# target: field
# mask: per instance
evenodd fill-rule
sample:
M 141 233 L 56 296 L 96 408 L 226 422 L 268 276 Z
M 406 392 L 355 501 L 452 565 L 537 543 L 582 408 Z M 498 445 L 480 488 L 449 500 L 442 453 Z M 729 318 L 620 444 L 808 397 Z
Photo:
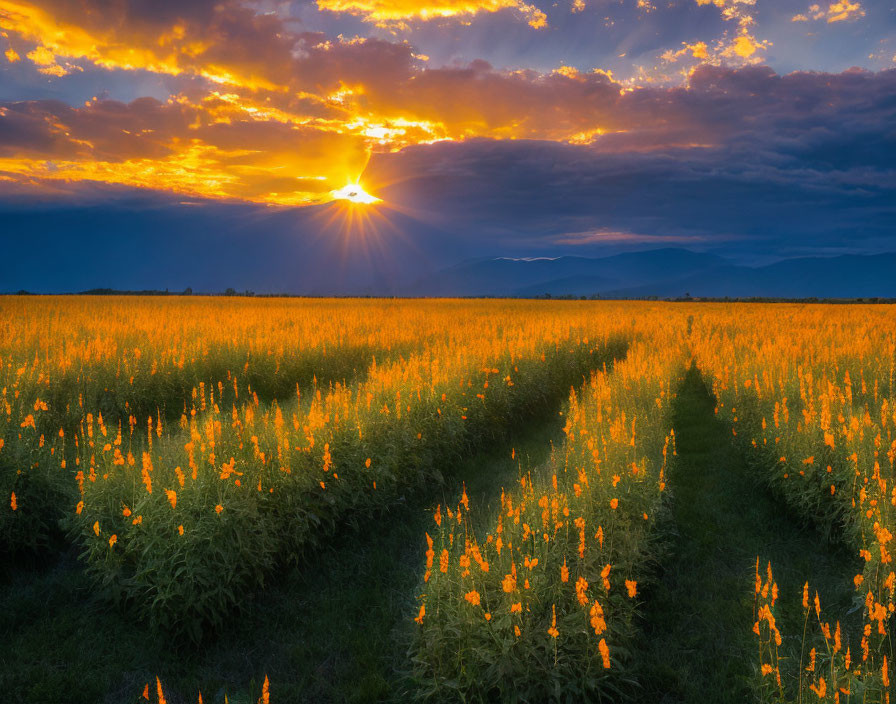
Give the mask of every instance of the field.
M 896 595 L 896 311 L 889 306 L 565 301 L 79 297 L 4 297 L 0 302 L 0 686 L 4 702 L 364 702 L 377 701 L 888 702 L 894 653 L 889 627 Z

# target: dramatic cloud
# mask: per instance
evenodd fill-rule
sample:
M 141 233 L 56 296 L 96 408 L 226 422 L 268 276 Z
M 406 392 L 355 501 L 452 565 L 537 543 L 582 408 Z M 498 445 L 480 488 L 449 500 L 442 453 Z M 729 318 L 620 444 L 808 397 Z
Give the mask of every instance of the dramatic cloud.
M 896 172 L 892 160 L 896 150 L 896 106 L 891 97 L 896 89 L 896 70 L 880 74 L 856 71 L 834 76 L 808 73 L 779 76 L 764 68 L 727 69 L 706 66 L 695 72 L 688 87 L 672 91 L 644 90 L 618 102 L 619 114 L 631 124 L 629 131 L 601 136 L 586 147 L 540 142 L 473 141 L 408 148 L 397 154 L 375 156 L 364 177 L 372 184 L 385 184 L 382 194 L 388 201 L 419 210 L 428 220 L 465 231 L 476 231 L 499 252 L 519 254 L 556 251 L 558 245 L 594 252 L 619 243 L 674 242 L 736 250 L 746 255 L 760 247 L 765 253 L 803 252 L 818 248 L 877 248 L 891 242 L 896 225 Z M 660 111 L 667 117 L 662 128 L 642 117 Z M 702 140 L 703 147 L 681 147 L 690 140 Z
M 83 201 L 116 203 L 123 223 L 127 208 L 156 223 L 208 221 L 215 232 L 228 217 L 245 225 L 233 239 L 271 227 L 270 257 L 292 236 L 311 252 L 312 233 L 342 214 L 333 201 L 358 182 L 381 201 L 367 209 L 387 221 L 378 235 L 346 240 L 344 227 L 331 237 L 343 249 L 404 250 L 406 261 L 491 253 L 515 256 L 666 243 L 733 250 L 805 251 L 815 244 L 835 252 L 845 237 L 860 250 L 894 249 L 896 73 L 893 60 L 896 13 L 881 0 L 759 2 L 755 0 L 426 0 L 0 0 L 0 203 L 37 202 L 27 216 L 50 227 L 57 220 L 35 216 L 42 207 L 82 212 Z
M 886 119 L 885 109 L 869 113 L 869 104 L 886 105 L 885 97 L 896 90 L 896 72 L 776 75 L 768 68 L 727 69 L 705 65 L 693 71 L 684 87 L 626 89 L 603 73 L 580 74 L 571 69 L 544 75 L 528 72 L 502 72 L 482 63 L 463 68 L 411 70 L 409 61 L 392 61 L 390 55 L 380 62 L 389 72 L 389 80 L 368 79 L 358 70 L 356 88 L 324 103 L 312 103 L 300 117 L 294 105 L 255 107 L 227 94 L 213 93 L 198 101 L 140 99 L 128 104 L 98 99 L 76 109 L 58 101 L 10 103 L 0 107 L 0 170 L 37 180 L 97 180 L 125 185 L 161 187 L 193 195 L 286 204 L 326 200 L 326 194 L 361 176 L 370 148 L 387 152 L 415 143 L 478 137 L 550 140 L 593 145 L 605 152 L 639 152 L 678 148 L 721 147 L 772 121 L 776 138 L 812 132 L 819 120 L 826 131 Z M 353 73 L 358 51 L 378 59 L 378 46 L 363 41 L 319 50 L 330 62 L 316 61 L 321 73 Z

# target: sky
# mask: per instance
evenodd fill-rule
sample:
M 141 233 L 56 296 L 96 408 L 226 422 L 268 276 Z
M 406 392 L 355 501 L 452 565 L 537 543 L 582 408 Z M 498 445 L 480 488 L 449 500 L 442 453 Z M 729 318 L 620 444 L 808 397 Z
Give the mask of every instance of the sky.
M 757 264 L 793 257 L 896 252 L 896 5 L 887 0 L 410 0 L 0 0 L 0 247 L 0 290 L 68 291 L 89 288 L 248 288 L 271 292 L 301 292 L 309 281 L 325 279 L 354 292 L 373 282 L 434 271 L 471 257 L 603 256 L 634 249 L 683 247 Z

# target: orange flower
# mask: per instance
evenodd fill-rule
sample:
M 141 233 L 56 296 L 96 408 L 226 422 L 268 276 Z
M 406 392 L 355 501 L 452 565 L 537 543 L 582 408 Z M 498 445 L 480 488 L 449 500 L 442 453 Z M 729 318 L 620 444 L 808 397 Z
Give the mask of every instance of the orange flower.
M 15 492 L 11 492 L 11 499 L 10 504 L 13 511 L 17 511 L 17 498 Z
M 80 500 L 76 506 L 76 514 L 80 515 L 83 510 L 84 506 L 84 504 L 83 500 Z
M 820 677 L 819 681 L 817 685 L 809 684 L 809 689 L 816 693 L 819 699 L 824 699 L 826 696 L 826 683 L 824 677 Z
M 522 609 L 522 607 L 521 602 L 516 602 L 512 604 L 510 609 L 511 613 L 521 613 Z
M 415 623 L 422 624 L 425 613 L 425 604 L 421 604 L 418 615 L 414 619 Z
M 595 600 L 589 612 L 591 626 L 594 630 L 596 635 L 601 635 L 606 629 L 606 624 L 603 610 L 599 602 Z
M 447 549 L 443 549 L 442 553 L 440 555 L 440 562 L 439 564 L 440 572 L 447 573 L 448 568 L 450 559 Z
M 178 526 L 178 532 L 180 536 L 183 536 L 184 534 L 184 527 L 182 524 Z
M 561 581 L 565 583 L 569 581 L 569 570 L 566 563 L 566 561 L 564 558 L 564 562 L 561 568 Z
M 607 563 L 601 572 L 601 576 L 605 590 L 609 591 L 611 586 L 608 577 L 611 570 L 611 565 Z
M 625 584 L 629 598 L 635 598 L 637 591 L 637 581 L 625 579 Z
M 176 491 L 167 489 L 165 491 L 168 500 L 172 507 L 172 509 L 176 509 L 177 499 L 177 495 Z
M 511 574 L 506 574 L 502 581 L 502 587 L 503 591 L 508 593 L 513 592 L 516 588 L 517 584 L 515 576 Z
M 157 676 L 157 688 L 158 704 L 166 704 L 166 700 L 164 696 L 161 684 L 159 679 Z
M 94 530 L 96 536 L 99 536 L 100 530 L 99 524 L 97 520 L 93 526 L 93 532 Z
M 142 460 L 142 478 L 148 493 L 152 494 L 152 486 L 151 475 L 153 468 L 152 462 L 149 453 L 143 451 Z
M 118 535 L 114 534 L 110 536 L 109 540 L 109 544 L 110 548 L 114 546 L 114 545 L 117 541 L 117 536 Z
M 219 514 L 223 511 L 223 507 L 221 504 L 217 504 L 215 507 L 215 511 L 218 515 Z
M 598 645 L 598 648 L 602 658 L 603 666 L 605 669 L 609 669 L 611 666 L 610 658 L 609 649 L 604 638 L 601 638 Z
M 131 514 L 131 510 L 126 506 L 125 505 L 122 511 L 122 515 L 125 517 L 129 517 Z
M 588 582 L 581 575 L 577 580 L 575 586 L 578 603 L 583 606 L 587 604 L 589 600 L 586 593 L 588 588 Z
M 466 593 L 464 598 L 471 604 L 475 606 L 480 605 L 480 595 L 478 591 L 474 590 Z
M 612 500 L 611 498 L 610 505 L 611 509 L 615 510 L 618 506 L 618 500 L 617 498 L 613 498 Z
M 269 687 L 270 687 L 269 680 L 266 674 L 265 677 L 262 688 L 262 695 L 260 704 L 270 704 Z
M 559 632 L 556 626 L 556 612 L 555 605 L 552 605 L 552 618 L 551 627 L 547 631 L 550 636 L 554 638 L 558 638 Z

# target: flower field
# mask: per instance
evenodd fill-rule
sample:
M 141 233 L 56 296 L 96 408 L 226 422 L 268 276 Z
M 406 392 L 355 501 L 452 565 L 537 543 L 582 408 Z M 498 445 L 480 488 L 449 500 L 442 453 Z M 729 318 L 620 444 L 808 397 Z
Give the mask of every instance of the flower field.
M 0 660 L 0 688 L 15 701 L 435 701 L 657 701 L 672 675 L 658 673 L 650 641 L 671 642 L 661 667 L 678 668 L 676 636 L 657 615 L 657 603 L 700 603 L 675 575 L 702 514 L 678 510 L 699 464 L 691 443 L 679 444 L 684 410 L 723 431 L 710 444 L 738 462 L 705 463 L 719 492 L 737 471 L 745 503 L 768 502 L 790 527 L 776 538 L 783 546 L 808 545 L 798 566 L 743 521 L 704 528 L 719 561 L 734 559 L 735 588 L 703 595 L 743 645 L 729 655 L 750 698 L 771 702 L 889 702 L 893 655 L 889 619 L 896 607 L 896 375 L 896 314 L 888 306 L 553 301 L 9 297 L 0 300 L 0 625 L 17 656 Z M 722 667 L 699 610 L 692 615 L 700 668 Z M 688 407 L 697 391 L 710 395 L 711 411 Z

